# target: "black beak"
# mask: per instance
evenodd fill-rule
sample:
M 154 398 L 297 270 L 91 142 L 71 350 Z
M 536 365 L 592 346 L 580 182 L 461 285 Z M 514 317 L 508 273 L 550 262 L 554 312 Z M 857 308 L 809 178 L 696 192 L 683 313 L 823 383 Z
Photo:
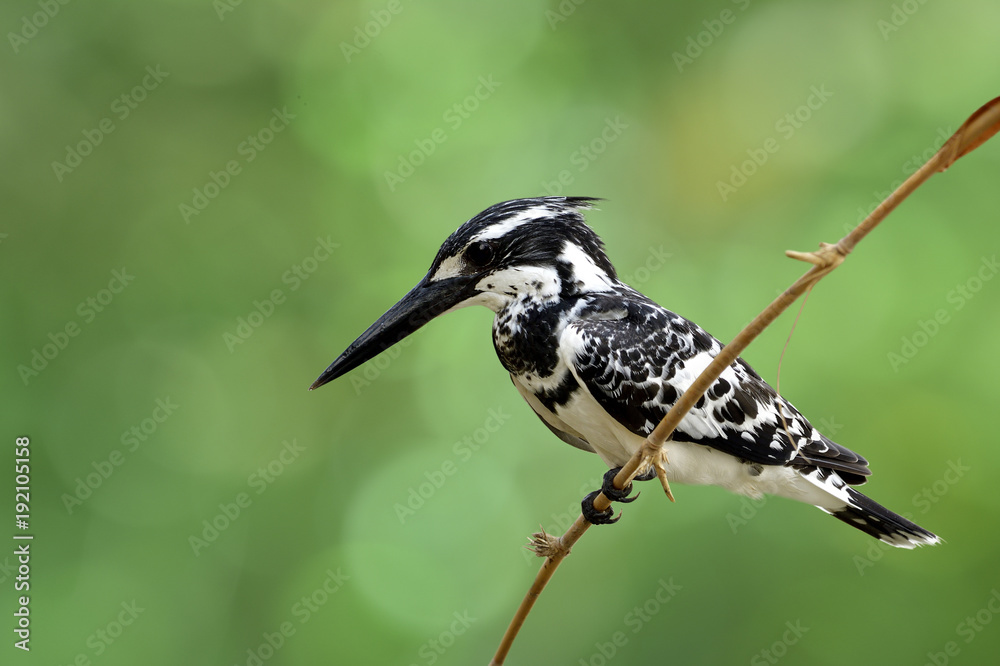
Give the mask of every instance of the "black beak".
M 319 377 L 309 388 L 313 390 L 343 375 L 387 349 L 417 330 L 431 320 L 473 295 L 475 280 L 469 277 L 457 277 L 431 282 L 428 275 L 353 342 Z

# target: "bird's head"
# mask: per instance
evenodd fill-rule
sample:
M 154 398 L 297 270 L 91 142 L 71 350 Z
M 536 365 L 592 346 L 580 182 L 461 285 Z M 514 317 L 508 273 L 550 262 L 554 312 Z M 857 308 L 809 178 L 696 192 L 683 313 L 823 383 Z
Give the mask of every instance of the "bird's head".
M 333 380 L 365 362 L 417 330 L 430 320 L 446 312 L 471 305 L 484 305 L 496 312 L 522 298 L 544 300 L 568 297 L 580 293 L 610 290 L 617 281 L 616 271 L 605 254 L 601 240 L 585 223 L 582 211 L 591 207 L 596 199 L 585 197 L 541 197 L 508 201 L 494 205 L 466 222 L 443 243 L 425 277 L 360 336 L 326 369 L 310 388 L 314 389 Z

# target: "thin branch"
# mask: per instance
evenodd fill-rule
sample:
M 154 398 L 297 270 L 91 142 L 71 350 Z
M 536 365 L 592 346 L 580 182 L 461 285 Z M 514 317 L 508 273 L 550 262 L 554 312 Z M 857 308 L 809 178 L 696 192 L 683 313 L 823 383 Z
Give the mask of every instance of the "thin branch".
M 799 321 L 810 296 L 812 290 L 808 290 L 805 295 L 794 320 L 778 360 L 775 384 L 775 390 L 778 395 L 781 395 L 780 385 L 780 381 L 782 365 L 785 355 L 789 347 L 796 328 Z M 779 414 L 784 419 L 783 413 L 779 410 Z
M 662 466 L 667 457 L 663 445 L 687 413 L 728 366 L 732 364 L 753 340 L 797 299 L 842 263 L 855 246 L 893 210 L 934 173 L 947 169 L 958 159 L 981 145 L 1000 130 L 1000 96 L 978 109 L 921 168 L 916 171 L 855 228 L 835 244 L 821 243 L 818 252 L 785 251 L 788 257 L 813 264 L 812 268 L 781 294 L 725 347 L 682 395 L 613 480 L 615 488 L 624 488 L 641 468 L 653 465 L 669 499 L 674 500 Z M 541 532 L 533 535 L 533 550 L 546 559 L 507 629 L 490 666 L 502 665 L 518 632 L 538 597 L 561 562 L 591 525 L 581 515 L 561 538 Z M 610 507 L 610 502 L 602 492 L 594 499 L 594 508 L 600 512 Z

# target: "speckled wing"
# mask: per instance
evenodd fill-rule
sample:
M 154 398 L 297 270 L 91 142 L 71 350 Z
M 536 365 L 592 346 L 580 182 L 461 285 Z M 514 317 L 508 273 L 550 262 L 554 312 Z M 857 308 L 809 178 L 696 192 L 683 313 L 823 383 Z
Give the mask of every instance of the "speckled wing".
M 650 433 L 680 396 L 723 347 L 720 343 L 692 322 L 661 307 L 634 291 L 627 296 L 596 296 L 563 331 L 563 348 L 570 348 L 575 373 L 606 412 L 633 433 L 644 436 Z M 836 470 L 846 482 L 857 486 L 871 473 L 864 458 L 824 437 L 794 407 L 772 389 L 750 366 L 740 359 L 728 367 L 681 422 L 671 439 L 706 445 L 749 462 L 765 465 L 789 465 Z

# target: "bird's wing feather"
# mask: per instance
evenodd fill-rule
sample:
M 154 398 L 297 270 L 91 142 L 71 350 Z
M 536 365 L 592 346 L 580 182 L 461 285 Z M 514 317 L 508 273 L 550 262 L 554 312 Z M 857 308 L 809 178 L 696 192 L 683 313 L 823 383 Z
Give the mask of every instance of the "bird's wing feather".
M 563 331 L 560 349 L 578 377 L 606 412 L 633 433 L 646 437 L 720 350 L 723 345 L 691 321 L 666 310 L 634 291 L 626 297 L 596 296 Z M 750 462 L 768 465 L 814 466 L 837 470 L 847 483 L 861 484 L 870 473 L 865 459 L 822 435 L 789 403 L 779 395 L 741 358 L 728 367 L 679 424 L 671 439 L 706 445 Z
M 573 429 L 550 410 L 545 407 L 533 392 L 520 383 L 515 376 L 511 375 L 512 382 L 522 396 L 539 418 L 553 434 L 566 443 L 579 449 L 593 453 L 597 452 L 584 437 Z

